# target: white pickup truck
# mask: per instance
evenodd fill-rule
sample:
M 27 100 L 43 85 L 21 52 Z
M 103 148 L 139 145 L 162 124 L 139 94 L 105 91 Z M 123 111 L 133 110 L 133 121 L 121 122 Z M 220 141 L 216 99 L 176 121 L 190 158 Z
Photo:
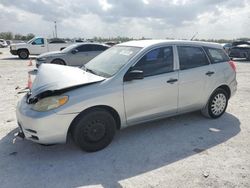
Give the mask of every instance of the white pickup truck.
M 63 49 L 73 43 L 67 43 L 64 41 L 60 39 L 48 39 L 40 37 L 36 37 L 25 43 L 21 43 L 11 44 L 10 47 L 10 51 L 12 55 L 18 55 L 20 59 L 25 59 L 29 58 L 29 55 L 38 55 L 47 52 L 54 51 L 58 51 Z

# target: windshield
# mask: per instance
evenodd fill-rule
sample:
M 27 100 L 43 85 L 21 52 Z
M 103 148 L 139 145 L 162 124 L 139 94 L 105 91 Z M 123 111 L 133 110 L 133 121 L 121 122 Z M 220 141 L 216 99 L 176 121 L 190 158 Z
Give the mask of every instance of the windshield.
M 105 51 L 92 60 L 84 66 L 85 70 L 89 71 L 95 74 L 105 77 L 110 77 L 117 73 L 129 60 L 139 52 L 141 48 L 137 47 L 121 46 L 115 46 Z
M 64 53 L 67 53 L 71 51 L 78 46 L 78 44 L 74 44 L 72 45 L 71 45 L 65 48 L 60 52 Z

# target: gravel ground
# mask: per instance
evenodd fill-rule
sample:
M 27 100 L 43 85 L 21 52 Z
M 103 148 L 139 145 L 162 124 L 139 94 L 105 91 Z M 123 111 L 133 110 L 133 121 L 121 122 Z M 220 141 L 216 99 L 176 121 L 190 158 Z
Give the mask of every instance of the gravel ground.
M 82 187 L 134 187 L 212 187 L 250 187 L 250 107 L 250 62 L 242 61 L 237 61 L 238 92 L 230 101 L 227 111 L 222 117 L 216 120 L 206 119 L 197 112 L 128 128 L 119 132 L 110 146 L 103 150 L 95 153 L 86 153 L 77 148 L 72 141 L 64 145 L 57 145 L 46 147 L 24 140 L 17 140 L 15 144 L 12 143 L 13 135 L 17 130 L 15 112 L 16 104 L 22 95 L 16 93 L 27 86 L 28 71 L 33 70 L 35 66 L 27 67 L 28 61 L 19 59 L 9 54 L 8 49 L 0 49 L 0 73 L 0 188 L 11 187 Z

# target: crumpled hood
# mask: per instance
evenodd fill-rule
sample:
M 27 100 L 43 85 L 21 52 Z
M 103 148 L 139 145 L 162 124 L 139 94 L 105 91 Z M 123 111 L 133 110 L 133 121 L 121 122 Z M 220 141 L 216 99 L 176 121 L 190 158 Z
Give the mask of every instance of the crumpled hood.
M 48 91 L 63 90 L 61 89 L 69 88 L 75 86 L 93 83 L 105 80 L 105 78 L 103 77 L 98 76 L 85 71 L 79 68 L 60 65 L 50 64 L 43 64 L 39 67 L 37 75 L 33 83 L 31 90 L 31 98 L 43 92 Z
M 60 51 L 53 51 L 51 52 L 47 52 L 42 54 L 38 56 L 37 55 L 37 59 L 41 58 L 48 57 L 56 56 L 64 54 L 65 53 L 63 53 Z

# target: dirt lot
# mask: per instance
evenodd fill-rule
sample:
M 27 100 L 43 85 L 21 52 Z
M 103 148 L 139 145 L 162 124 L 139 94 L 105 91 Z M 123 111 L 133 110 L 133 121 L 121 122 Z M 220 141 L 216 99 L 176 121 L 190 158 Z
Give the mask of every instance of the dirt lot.
M 10 55 L 7 49 L 0 49 L 0 70 L 0 188 L 11 187 L 79 187 L 83 186 L 94 187 L 168 187 L 250 187 L 250 86 L 250 62 L 242 61 L 237 61 L 238 92 L 230 101 L 227 113 L 217 120 L 210 120 L 203 117 L 197 112 L 142 125 L 131 127 L 119 132 L 110 146 L 103 150 L 95 153 L 85 153 L 80 150 L 71 142 L 64 145 L 57 145 L 46 147 L 27 141 L 18 140 L 15 144 L 12 143 L 13 135 L 17 130 L 17 126 L 15 114 L 15 105 L 22 95 L 16 93 L 27 86 L 28 71 L 35 68 L 27 66 L 28 61 L 19 59 Z

